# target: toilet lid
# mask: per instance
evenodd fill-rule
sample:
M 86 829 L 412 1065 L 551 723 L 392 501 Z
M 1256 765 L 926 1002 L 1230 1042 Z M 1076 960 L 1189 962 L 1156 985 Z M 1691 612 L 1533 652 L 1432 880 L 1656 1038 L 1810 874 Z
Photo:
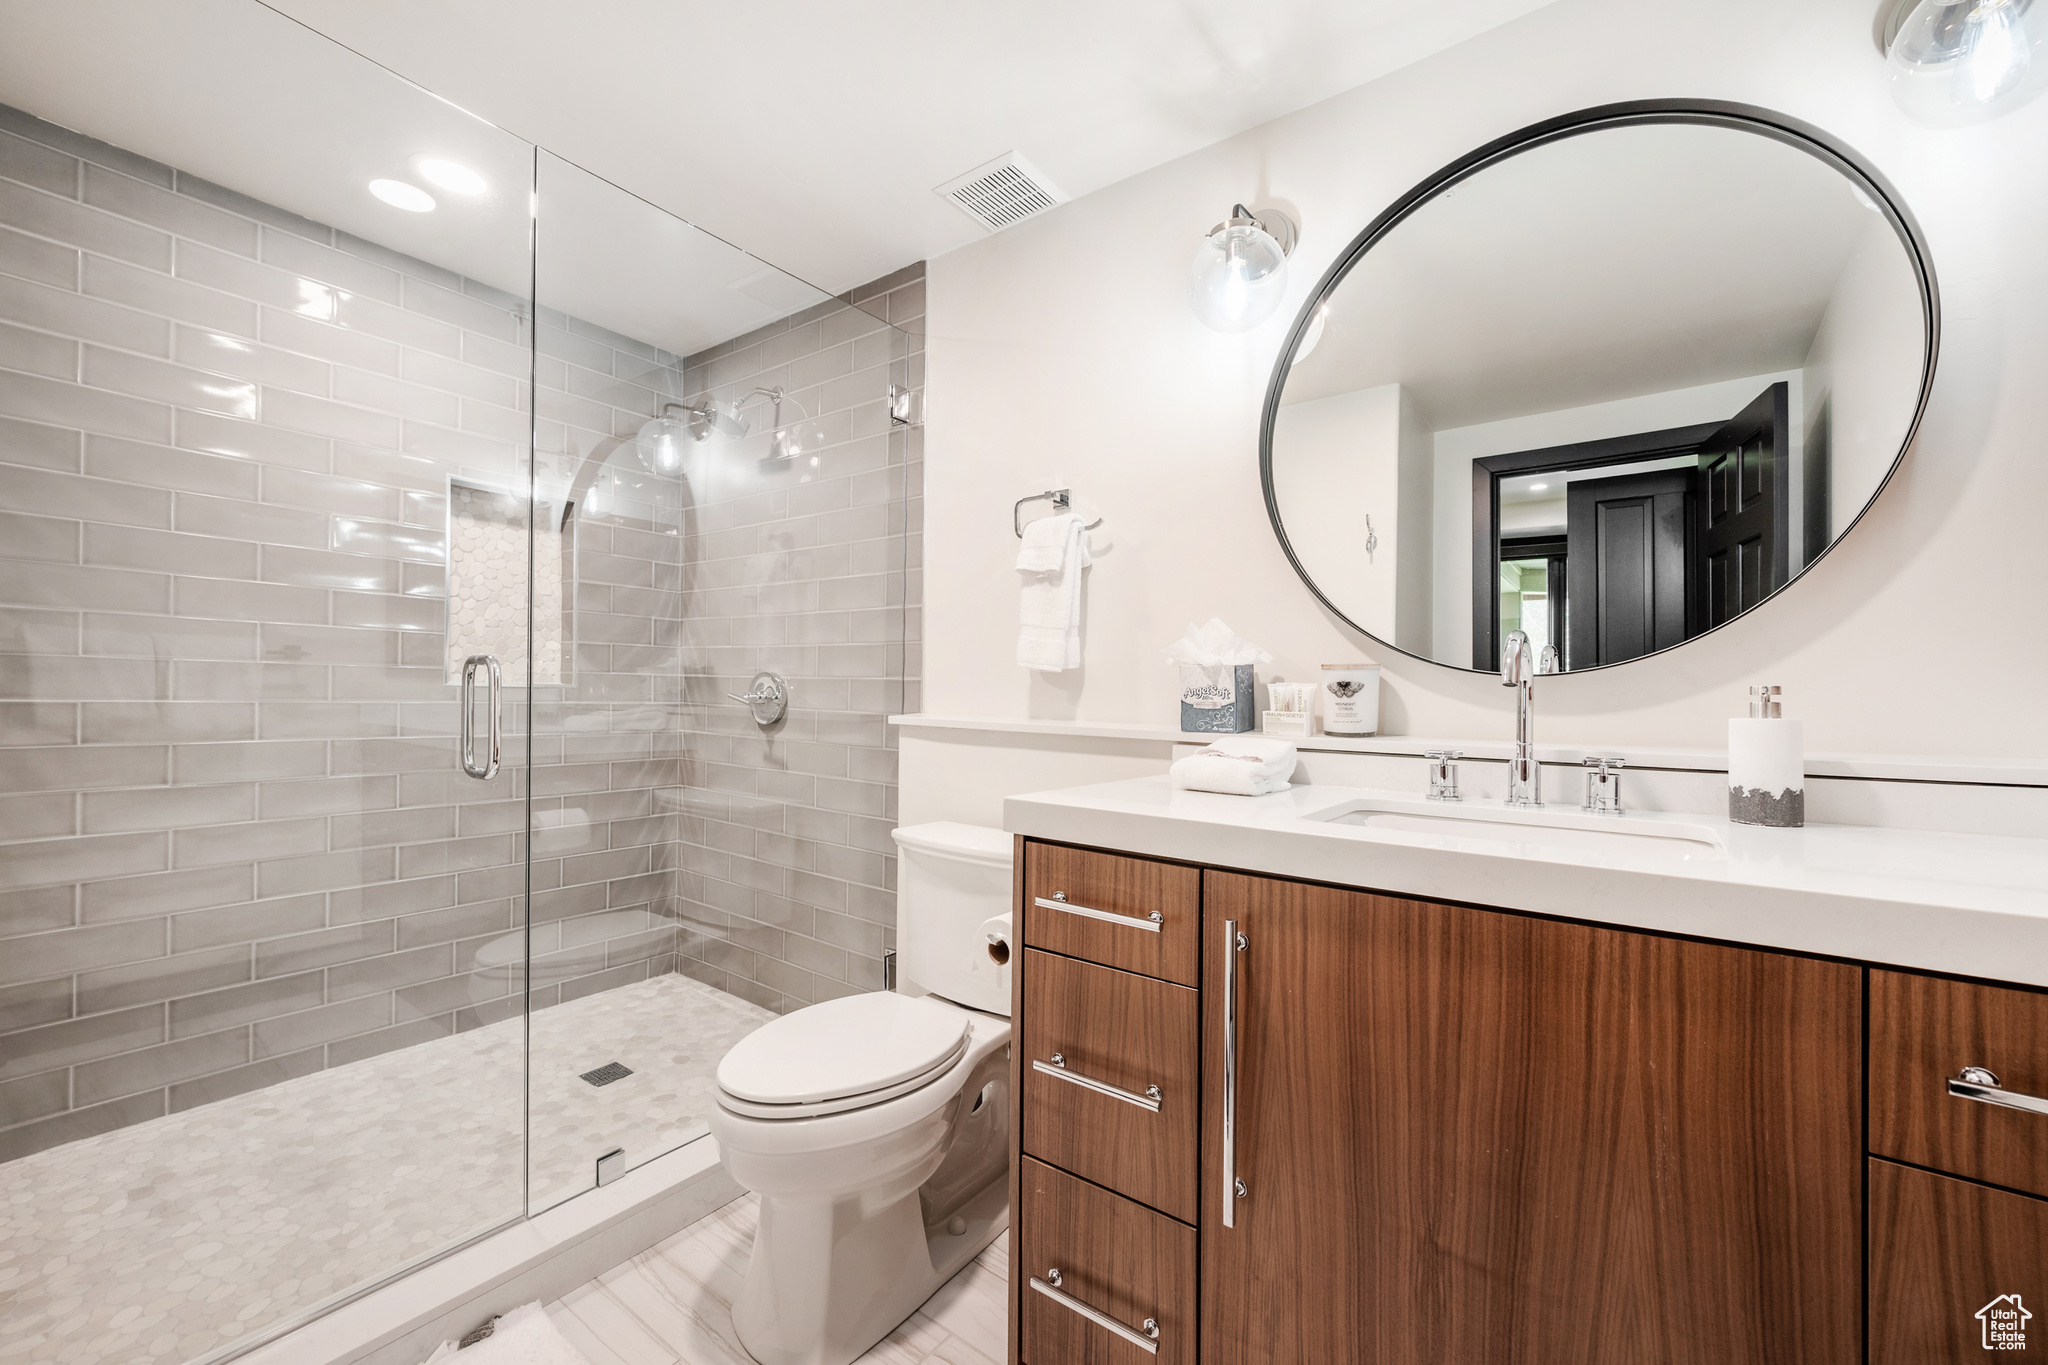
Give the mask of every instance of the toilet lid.
M 928 1075 L 954 1060 L 966 1045 L 972 1021 L 966 1011 L 928 997 L 912 998 L 884 990 L 814 1004 L 764 1025 L 729 1050 L 717 1069 L 717 1083 L 728 1096 L 758 1104 L 808 1104 L 868 1094 Z

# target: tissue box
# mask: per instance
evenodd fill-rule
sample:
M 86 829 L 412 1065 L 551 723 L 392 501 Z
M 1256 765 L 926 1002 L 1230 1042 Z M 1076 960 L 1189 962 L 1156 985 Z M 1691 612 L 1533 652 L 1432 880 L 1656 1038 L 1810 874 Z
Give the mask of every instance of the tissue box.
M 1183 688 L 1180 707 L 1181 729 L 1185 732 L 1236 734 L 1252 731 L 1255 719 L 1254 664 L 1239 664 L 1228 669 L 1222 681 Z

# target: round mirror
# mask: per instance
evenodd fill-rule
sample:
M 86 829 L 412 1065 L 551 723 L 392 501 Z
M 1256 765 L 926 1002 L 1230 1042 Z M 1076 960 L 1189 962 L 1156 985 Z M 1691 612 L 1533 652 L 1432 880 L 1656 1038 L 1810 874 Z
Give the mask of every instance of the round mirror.
M 1547 671 L 1576 671 L 1634 660 L 1705 634 L 1780 592 L 1847 532 L 1886 482 L 1912 436 L 1931 384 L 1938 333 L 1936 291 L 1926 248 L 1895 194 L 1850 152 L 1794 120 L 1738 106 L 1654 102 L 1592 109 L 1530 128 L 1464 157 L 1405 196 L 1345 250 L 1298 317 L 1269 387 L 1261 437 L 1262 476 L 1273 526 L 1299 573 L 1323 602 L 1356 628 L 1407 653 L 1453 666 L 1495 670 L 1508 634 L 1522 630 Z

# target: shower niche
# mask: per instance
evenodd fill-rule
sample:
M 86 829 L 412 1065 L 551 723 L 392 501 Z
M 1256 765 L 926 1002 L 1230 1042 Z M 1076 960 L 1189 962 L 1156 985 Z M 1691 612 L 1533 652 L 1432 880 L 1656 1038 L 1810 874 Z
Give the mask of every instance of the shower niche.
M 565 599 L 564 568 L 573 561 L 571 520 L 545 502 L 529 503 L 525 494 L 468 476 L 447 479 L 446 557 L 446 681 L 459 685 L 466 659 L 477 654 L 496 657 L 506 678 L 526 678 L 531 645 L 531 684 L 538 686 L 564 682 Z M 520 599 L 531 574 L 531 637 L 526 606 Z

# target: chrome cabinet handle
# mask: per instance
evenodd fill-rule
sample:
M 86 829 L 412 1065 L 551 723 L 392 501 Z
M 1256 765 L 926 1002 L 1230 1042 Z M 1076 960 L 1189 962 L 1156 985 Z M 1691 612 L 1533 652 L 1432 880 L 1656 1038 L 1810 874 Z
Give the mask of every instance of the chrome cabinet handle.
M 1135 928 L 1157 933 L 1162 931 L 1163 917 L 1162 912 L 1154 911 L 1146 918 L 1123 915 L 1070 903 L 1063 892 L 1055 892 L 1052 898 L 1036 897 L 1033 902 L 1038 907 L 1094 919 L 1126 927 Z
M 1097 1325 L 1106 1329 L 1150 1354 L 1157 1355 L 1160 1330 L 1156 1320 L 1148 1317 L 1139 1329 L 1134 1329 L 1065 1293 L 1058 1287 L 1064 1280 L 1058 1268 L 1052 1268 L 1044 1279 L 1033 1275 L 1029 1281 L 1031 1288 Z
M 1161 1110 L 1162 1092 L 1158 1085 L 1149 1085 L 1141 1095 L 1067 1069 L 1063 1054 L 1055 1051 L 1048 1060 L 1033 1059 L 1032 1064 L 1034 1070 L 1156 1113 Z
M 1996 1074 L 1984 1068 L 1968 1065 L 1956 1077 L 1946 1080 L 1948 1095 L 2036 1114 L 2048 1115 L 2048 1099 L 2002 1089 Z
M 465 774 L 479 780 L 489 780 L 499 772 L 502 740 L 501 711 L 501 673 L 499 661 L 491 655 L 471 655 L 464 662 L 461 687 L 460 759 Z M 475 682 L 478 669 L 486 669 L 488 677 L 488 755 L 482 764 L 477 763 L 475 753 Z
M 1236 1175 L 1236 1117 L 1240 1070 L 1238 1051 L 1238 955 L 1248 948 L 1248 938 L 1239 932 L 1235 919 L 1224 922 L 1225 954 L 1222 989 L 1224 1022 L 1221 1163 L 1223 1178 L 1222 1215 L 1224 1228 L 1235 1227 L 1235 1202 L 1248 1194 L 1246 1183 Z

